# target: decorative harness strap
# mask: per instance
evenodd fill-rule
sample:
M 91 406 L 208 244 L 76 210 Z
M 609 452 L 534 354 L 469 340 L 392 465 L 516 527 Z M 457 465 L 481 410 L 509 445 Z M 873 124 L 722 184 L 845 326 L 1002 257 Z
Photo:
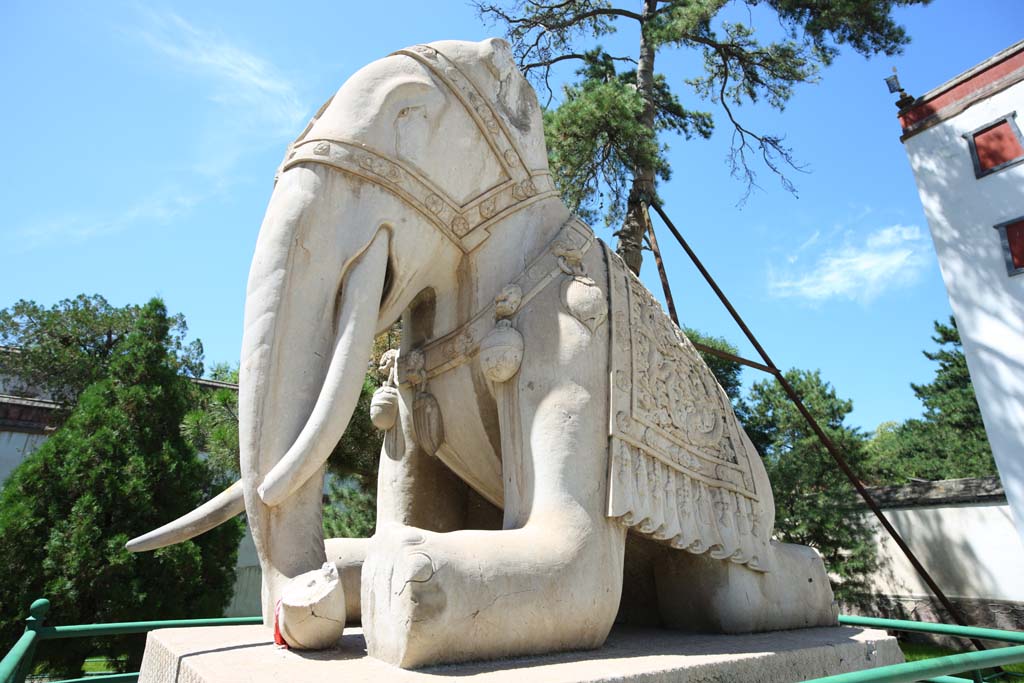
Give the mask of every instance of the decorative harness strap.
M 464 253 L 470 253 L 489 237 L 489 228 L 510 214 L 537 201 L 557 195 L 549 170 L 528 170 L 518 146 L 502 120 L 494 111 L 489 102 L 452 61 L 430 46 L 419 45 L 392 53 L 413 58 L 425 67 L 454 94 L 474 121 L 501 164 L 507 179 L 462 205 L 428 179 L 425 174 L 410 163 L 394 159 L 357 141 L 322 137 L 306 138 L 312 124 L 289 147 L 279 173 L 303 163 L 323 164 L 369 181 L 388 191 L 419 212 Z M 328 108 L 326 103 L 317 114 L 317 118 Z
M 583 259 L 596 241 L 592 231 L 576 216 L 572 216 L 545 249 L 513 280 L 491 304 L 479 311 L 464 324 L 442 336 L 426 342 L 418 348 L 399 357 L 397 378 L 400 384 L 416 386 L 466 363 L 476 355 L 485 336 L 494 328 L 496 319 L 510 318 L 525 306 L 561 275 L 580 276 Z

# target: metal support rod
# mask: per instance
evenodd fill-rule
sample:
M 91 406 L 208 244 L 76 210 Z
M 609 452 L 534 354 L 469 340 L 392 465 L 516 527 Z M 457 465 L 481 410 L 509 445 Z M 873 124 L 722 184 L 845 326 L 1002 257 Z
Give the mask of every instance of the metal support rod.
M 757 369 L 772 375 L 778 375 L 778 370 L 768 366 L 730 353 L 698 342 L 695 342 L 691 340 L 691 342 L 697 350 L 734 362 Z
M 837 447 L 804 405 L 800 397 L 784 375 L 773 362 L 706 268 L 658 203 L 653 201 L 649 204 L 655 210 L 689 257 L 763 360 L 768 372 L 775 376 L 786 393 L 829 454 L 853 485 L 863 500 L 910 562 L 918 574 L 954 620 L 963 627 L 969 625 L 957 608 L 953 605 L 884 514 L 876 502 L 842 455 Z M 971 642 L 980 650 L 987 649 L 979 640 L 972 638 Z
M 652 253 L 654 257 L 656 265 L 662 285 L 667 307 L 671 318 L 677 327 L 681 327 L 670 288 L 666 270 L 664 265 L 652 222 L 651 221 L 648 212 L 644 211 L 644 215 L 647 226 L 647 233 Z

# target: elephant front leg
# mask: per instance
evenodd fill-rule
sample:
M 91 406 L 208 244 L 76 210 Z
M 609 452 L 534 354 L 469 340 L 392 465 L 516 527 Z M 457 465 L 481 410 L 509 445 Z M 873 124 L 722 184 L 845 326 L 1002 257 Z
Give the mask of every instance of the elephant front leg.
M 505 501 L 521 511 L 522 522 L 506 520 L 506 531 L 464 530 L 441 534 L 399 524 L 379 529 L 368 550 L 362 581 L 363 626 L 370 655 L 406 669 L 432 664 L 600 647 L 614 622 L 621 594 L 625 528 L 604 516 L 606 447 L 602 405 L 581 386 L 570 383 L 544 387 L 538 378 L 520 394 L 524 439 L 515 501 L 506 482 Z
M 398 425 L 386 432 L 381 451 L 378 475 L 377 506 L 376 510 L 378 527 L 394 524 L 407 524 L 445 531 L 463 526 L 466 506 L 466 485 L 460 481 L 435 458 L 427 455 L 421 448 L 405 439 L 402 425 Z M 361 589 L 361 577 L 371 538 L 333 538 L 325 540 L 326 557 L 337 569 L 345 595 L 347 622 L 351 624 L 360 623 L 362 616 Z

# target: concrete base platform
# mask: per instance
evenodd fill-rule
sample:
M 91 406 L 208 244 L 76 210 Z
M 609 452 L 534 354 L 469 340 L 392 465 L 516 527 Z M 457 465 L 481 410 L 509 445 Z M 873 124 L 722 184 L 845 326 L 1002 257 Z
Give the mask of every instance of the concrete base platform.
M 414 671 L 401 670 L 367 656 L 361 629 L 349 627 L 335 649 L 318 652 L 295 652 L 274 647 L 270 630 L 261 626 L 240 626 L 157 630 L 149 634 L 139 683 L 415 683 L 467 681 L 478 683 L 570 683 L 627 681 L 631 683 L 724 682 L 794 683 L 808 679 L 902 662 L 903 658 L 895 639 L 882 631 L 844 627 L 808 629 L 741 636 L 697 635 L 657 629 L 615 628 L 600 650 L 435 667 Z

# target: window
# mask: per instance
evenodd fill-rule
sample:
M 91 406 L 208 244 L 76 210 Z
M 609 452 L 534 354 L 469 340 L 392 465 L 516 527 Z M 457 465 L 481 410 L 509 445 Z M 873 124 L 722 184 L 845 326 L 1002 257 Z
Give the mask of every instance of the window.
M 987 124 L 963 136 L 968 142 L 976 177 L 977 179 L 1024 161 L 1024 140 L 1016 123 L 1016 111 L 1008 115 Z
M 1020 217 L 1013 220 L 994 226 L 999 232 L 1008 273 L 1011 276 L 1018 275 L 1024 273 L 1024 217 Z

